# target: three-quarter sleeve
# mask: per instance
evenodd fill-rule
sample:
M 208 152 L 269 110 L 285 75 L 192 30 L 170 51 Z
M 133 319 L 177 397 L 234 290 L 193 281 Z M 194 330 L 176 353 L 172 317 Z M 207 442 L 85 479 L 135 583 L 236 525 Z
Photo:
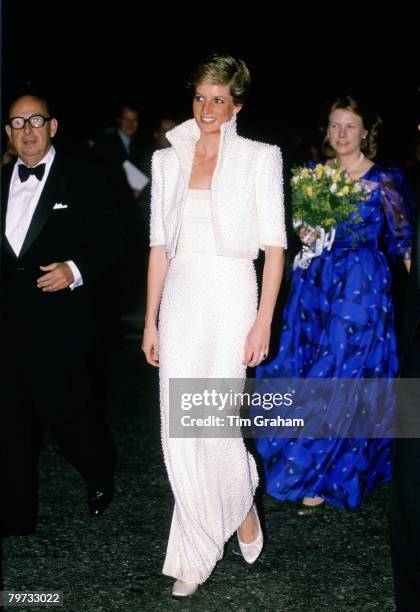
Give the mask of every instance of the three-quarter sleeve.
M 258 226 L 258 234 L 259 246 L 263 251 L 265 246 L 280 246 L 286 248 L 287 244 L 285 225 L 282 158 L 280 150 L 277 146 L 267 146 L 260 160 L 257 178 L 256 199 Z
M 394 167 L 380 173 L 380 183 L 379 187 L 386 221 L 384 231 L 384 241 L 388 253 L 393 259 L 400 255 L 404 259 L 411 259 L 411 248 L 415 207 L 414 196 L 411 194 L 410 189 L 403 175 L 399 169 L 395 168 Z
M 151 198 L 150 234 L 150 247 L 160 245 L 165 245 L 165 236 L 163 226 L 163 179 L 159 161 L 159 151 L 157 151 L 153 154 L 152 161 L 152 175 Z

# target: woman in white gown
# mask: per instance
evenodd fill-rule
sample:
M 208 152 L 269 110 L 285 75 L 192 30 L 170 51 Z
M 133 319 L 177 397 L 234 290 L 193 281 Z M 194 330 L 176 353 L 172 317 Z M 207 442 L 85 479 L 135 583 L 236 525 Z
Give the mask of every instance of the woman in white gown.
M 236 131 L 236 115 L 240 111 L 250 80 L 248 69 L 242 61 L 226 55 L 214 55 L 197 67 L 190 80 L 193 93 L 193 117 L 166 134 L 172 146 L 154 153 L 152 165 L 151 247 L 149 263 L 146 317 L 142 348 L 149 364 L 160 367 L 162 442 L 165 462 L 175 501 L 171 528 L 163 573 L 176 579 L 172 592 L 175 596 L 190 596 L 210 575 L 217 561 L 222 558 L 225 543 L 236 530 L 243 557 L 252 564 L 261 552 L 263 540 L 260 524 L 253 502 L 258 479 L 255 461 L 245 448 L 242 438 L 178 438 L 169 436 L 169 380 L 176 378 L 244 379 L 247 366 L 253 367 L 261 363 L 268 351 L 271 321 L 283 271 L 283 250 L 286 246 L 284 222 L 281 155 L 277 147 L 241 138 Z M 262 293 L 257 311 L 257 287 L 253 260 L 257 257 L 259 248 L 265 249 Z

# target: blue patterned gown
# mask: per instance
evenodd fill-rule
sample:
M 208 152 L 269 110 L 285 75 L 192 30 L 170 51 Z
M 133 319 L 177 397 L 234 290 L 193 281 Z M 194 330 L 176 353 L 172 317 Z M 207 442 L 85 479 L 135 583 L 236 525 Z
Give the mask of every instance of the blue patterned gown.
M 393 257 L 409 258 L 411 238 L 410 210 L 407 185 L 398 169 L 385 169 L 375 163 L 363 177 L 371 191 L 369 198 L 358 205 L 358 215 L 353 214 L 347 222 L 338 226 L 335 241 L 330 251 L 324 250 L 320 256 L 313 259 L 308 269 L 296 268 L 293 273 L 290 291 L 284 310 L 279 352 L 271 362 L 258 367 L 256 378 L 366 378 L 395 377 L 398 365 L 391 296 L 391 275 L 384 252 Z M 377 484 L 390 478 L 391 458 L 391 441 L 387 439 L 310 439 L 258 438 L 255 444 L 264 461 L 267 493 L 281 500 L 299 501 L 304 497 L 322 496 L 325 500 L 342 508 L 358 508 L 364 494 L 372 490 Z

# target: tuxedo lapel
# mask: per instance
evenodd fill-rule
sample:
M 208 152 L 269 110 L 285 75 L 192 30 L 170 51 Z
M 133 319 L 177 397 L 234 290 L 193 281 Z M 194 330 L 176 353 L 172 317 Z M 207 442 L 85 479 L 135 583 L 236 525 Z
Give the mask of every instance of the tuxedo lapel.
M 61 201 L 61 195 L 65 187 L 65 183 L 61 171 L 60 155 L 56 153 L 49 173 L 33 216 L 20 252 L 19 257 L 25 253 L 37 237 L 47 221 L 53 209 L 54 203 Z
M 13 171 L 16 162 L 5 164 L 1 169 L 2 177 L 2 191 L 1 195 L 2 217 L 2 227 L 6 226 L 5 225 L 5 215 L 7 207 L 8 197 L 10 188 L 10 184 Z
M 11 255 L 16 259 L 16 255 L 7 239 L 5 230 L 6 226 L 6 221 L 7 207 L 10 188 L 11 179 L 16 162 L 9 163 L 2 167 L 1 172 L 2 174 L 1 179 L 1 238 L 0 238 L 4 245 L 4 247 L 9 253 Z

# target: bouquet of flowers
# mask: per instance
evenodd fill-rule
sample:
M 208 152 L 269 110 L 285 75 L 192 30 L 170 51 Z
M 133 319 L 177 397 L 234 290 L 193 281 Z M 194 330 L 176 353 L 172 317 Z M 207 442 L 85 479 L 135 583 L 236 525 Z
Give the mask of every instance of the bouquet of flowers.
M 362 183 L 351 178 L 336 162 L 332 164 L 317 164 L 314 168 L 302 167 L 296 167 L 292 169 L 292 197 L 293 219 L 294 228 L 297 230 L 304 245 L 301 251 L 296 258 L 294 267 L 308 267 L 312 258 L 320 254 L 324 248 L 330 249 L 334 240 L 336 227 L 338 223 L 348 220 L 350 215 L 357 212 L 357 202 L 364 199 L 367 192 Z

